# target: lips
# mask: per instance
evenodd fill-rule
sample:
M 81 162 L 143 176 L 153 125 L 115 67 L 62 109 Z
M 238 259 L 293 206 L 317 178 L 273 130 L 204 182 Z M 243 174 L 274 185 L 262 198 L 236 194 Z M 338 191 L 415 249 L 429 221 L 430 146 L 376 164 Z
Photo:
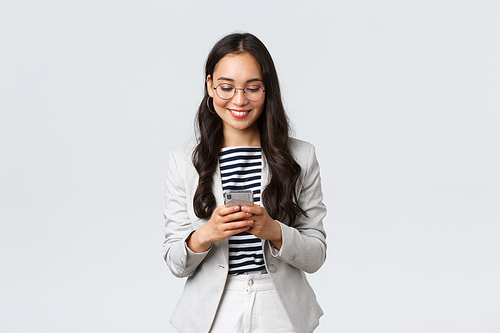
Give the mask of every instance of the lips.
M 249 114 L 249 110 L 242 110 L 228 109 L 231 114 L 236 118 L 240 118 L 240 119 L 245 117 Z

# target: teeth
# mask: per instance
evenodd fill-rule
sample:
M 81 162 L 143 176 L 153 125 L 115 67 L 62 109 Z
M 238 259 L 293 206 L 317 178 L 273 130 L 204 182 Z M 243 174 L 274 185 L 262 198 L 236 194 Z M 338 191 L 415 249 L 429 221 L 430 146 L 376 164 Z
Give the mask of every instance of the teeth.
M 248 111 L 241 111 L 241 112 L 239 111 L 231 110 L 232 113 L 239 116 L 246 114 Z

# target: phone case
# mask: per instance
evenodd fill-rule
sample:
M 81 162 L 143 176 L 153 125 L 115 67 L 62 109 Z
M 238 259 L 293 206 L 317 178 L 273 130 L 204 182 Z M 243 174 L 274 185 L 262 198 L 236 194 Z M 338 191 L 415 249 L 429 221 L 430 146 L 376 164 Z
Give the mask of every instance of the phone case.
M 254 200 L 253 193 L 252 191 L 248 190 L 242 190 L 238 191 L 234 190 L 231 190 L 224 193 L 224 199 L 225 205 L 226 207 L 237 206 L 246 206 L 253 207 Z

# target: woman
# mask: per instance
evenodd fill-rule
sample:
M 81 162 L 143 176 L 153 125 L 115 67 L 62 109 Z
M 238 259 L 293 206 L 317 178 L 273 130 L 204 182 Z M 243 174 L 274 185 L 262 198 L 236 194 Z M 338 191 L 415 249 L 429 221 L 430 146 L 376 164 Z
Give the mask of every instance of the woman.
M 290 138 L 288 120 L 282 104 L 277 74 L 271 56 L 261 41 L 251 34 L 231 34 L 220 40 L 211 50 L 206 63 L 205 95 L 197 112 L 198 141 L 170 150 L 166 186 L 164 258 L 175 277 L 188 277 L 181 297 L 171 318 L 172 325 L 180 332 L 274 332 L 311 333 L 319 322 L 319 318 L 323 313 L 307 280 L 304 272 L 313 273 L 321 267 L 326 257 L 326 237 L 322 221 L 327 212 L 322 200 L 319 168 L 313 146 L 305 142 Z M 251 189 L 254 194 L 254 206 L 241 206 L 227 207 L 223 205 L 223 191 L 229 189 Z

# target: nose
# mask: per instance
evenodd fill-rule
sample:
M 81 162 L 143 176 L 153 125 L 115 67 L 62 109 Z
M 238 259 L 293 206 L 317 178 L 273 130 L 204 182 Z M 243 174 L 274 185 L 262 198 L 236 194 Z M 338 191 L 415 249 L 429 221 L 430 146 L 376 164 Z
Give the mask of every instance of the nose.
M 244 105 L 248 103 L 248 101 L 245 96 L 244 93 L 243 89 L 237 89 L 235 94 L 232 99 L 233 104 L 238 105 Z

